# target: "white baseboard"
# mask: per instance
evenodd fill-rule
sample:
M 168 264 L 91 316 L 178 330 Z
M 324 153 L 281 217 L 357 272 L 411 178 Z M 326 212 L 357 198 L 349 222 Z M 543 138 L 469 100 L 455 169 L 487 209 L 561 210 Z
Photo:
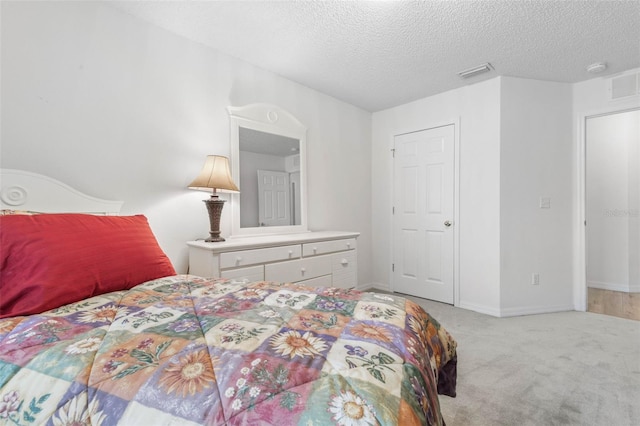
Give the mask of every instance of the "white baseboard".
M 360 291 L 365 291 L 369 290 L 376 289 L 388 292 L 391 292 L 390 286 L 388 284 L 374 282 L 370 283 L 358 284 L 355 288 Z
M 500 310 L 492 307 L 465 302 L 461 300 L 457 307 L 474 311 L 480 313 L 497 317 L 501 316 L 500 315 Z
M 558 312 L 575 311 L 573 304 L 567 305 L 543 306 L 518 307 L 512 308 L 501 309 L 499 317 L 507 317 L 529 315 L 541 314 Z
M 508 317 L 530 315 L 549 313 L 571 311 L 575 310 L 573 305 L 538 306 L 514 307 L 515 308 L 498 309 L 494 307 L 485 306 L 461 301 L 458 307 L 489 315 L 496 317 Z
M 623 283 L 616 283 L 597 281 L 587 281 L 587 287 L 613 291 L 624 292 L 638 292 L 640 289 L 640 285 L 631 285 Z

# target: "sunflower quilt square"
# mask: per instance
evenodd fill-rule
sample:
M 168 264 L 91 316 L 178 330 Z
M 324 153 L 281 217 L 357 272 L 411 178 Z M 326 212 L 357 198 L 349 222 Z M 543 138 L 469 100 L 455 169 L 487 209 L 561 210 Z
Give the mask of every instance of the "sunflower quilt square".
M 270 337 L 258 350 L 274 357 L 294 363 L 298 363 L 305 365 L 309 368 L 321 369 L 327 354 L 331 346 L 336 339 L 328 335 L 317 334 L 310 331 L 291 329 L 284 327 Z
M 208 349 L 205 345 L 195 343 L 187 346 L 180 352 L 165 360 L 153 373 L 145 383 L 141 385 L 133 400 L 147 407 L 153 407 L 180 418 L 192 421 L 198 421 L 207 417 L 211 413 L 220 412 L 220 396 L 215 370 L 221 362 L 217 356 L 211 356 Z

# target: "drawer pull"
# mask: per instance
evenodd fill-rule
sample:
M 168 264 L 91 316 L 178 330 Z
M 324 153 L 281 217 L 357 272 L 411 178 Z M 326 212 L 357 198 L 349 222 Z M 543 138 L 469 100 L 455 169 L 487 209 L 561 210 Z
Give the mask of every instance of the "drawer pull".
M 349 242 L 347 243 L 346 244 L 347 248 L 349 249 L 351 245 Z
M 348 261 L 347 259 L 343 258 L 340 263 L 344 266 L 347 266 L 349 262 Z
M 301 269 L 301 273 L 304 274 L 306 272 L 306 268 L 302 267 Z
M 318 249 L 316 248 L 318 247 L 313 247 L 313 252 L 316 253 Z
M 236 257 L 236 263 L 239 264 L 242 262 L 242 257 L 238 257 L 240 256 Z
M 288 251 L 289 256 L 290 258 L 293 254 L 293 251 L 291 250 Z

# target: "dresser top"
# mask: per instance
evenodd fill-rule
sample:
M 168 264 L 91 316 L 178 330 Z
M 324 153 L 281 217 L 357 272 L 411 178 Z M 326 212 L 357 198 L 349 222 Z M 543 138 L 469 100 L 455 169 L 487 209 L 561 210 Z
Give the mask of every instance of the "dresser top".
M 292 244 L 300 244 L 314 242 L 353 238 L 357 238 L 361 233 L 355 232 L 329 231 L 317 231 L 310 232 L 291 234 L 265 235 L 248 237 L 232 237 L 223 242 L 205 242 L 204 240 L 190 241 L 186 242 L 188 246 L 206 249 L 215 252 L 221 252 L 287 245 Z

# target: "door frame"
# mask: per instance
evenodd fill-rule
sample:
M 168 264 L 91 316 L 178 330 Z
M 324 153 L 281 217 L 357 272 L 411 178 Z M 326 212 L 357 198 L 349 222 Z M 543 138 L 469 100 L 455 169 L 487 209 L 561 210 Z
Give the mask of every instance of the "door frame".
M 395 138 L 402 135 L 412 133 L 453 125 L 454 127 L 454 171 L 453 175 L 454 183 L 453 233 L 453 290 L 454 288 L 453 306 L 459 306 L 460 300 L 459 272 L 460 268 L 460 179 L 460 117 L 438 122 L 433 122 L 420 126 L 397 129 L 391 134 L 389 143 L 390 149 L 390 156 L 392 183 L 390 186 L 390 198 L 392 206 L 395 198 L 395 169 L 394 165 L 393 152 L 395 148 Z M 391 208 L 389 211 L 389 228 L 391 231 L 390 240 L 389 266 L 390 275 L 389 286 L 391 291 L 394 292 L 395 284 L 393 271 L 391 273 L 391 268 L 395 251 L 394 242 L 394 215 Z
M 578 175 L 577 180 L 577 187 L 578 203 L 576 224 L 577 246 L 576 266 L 574 284 L 574 309 L 577 311 L 586 311 L 588 306 L 587 277 L 587 256 L 586 233 L 586 159 L 586 127 L 588 119 L 628 112 L 633 111 L 640 110 L 640 106 L 626 106 L 618 105 L 587 112 L 578 113 L 577 132 L 577 149 L 578 153 L 577 168 Z

